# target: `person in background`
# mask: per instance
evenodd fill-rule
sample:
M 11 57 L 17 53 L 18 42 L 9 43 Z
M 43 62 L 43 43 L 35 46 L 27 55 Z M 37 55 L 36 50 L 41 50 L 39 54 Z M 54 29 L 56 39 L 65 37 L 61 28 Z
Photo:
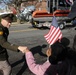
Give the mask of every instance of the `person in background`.
M 70 18 L 73 22 L 74 23 L 75 23 L 74 25 L 76 25 L 76 10 L 75 7 L 76 9 L 76 0 L 74 0 L 73 3 L 72 7 L 71 5 L 71 10 L 69 14 L 68 13 L 68 18 Z M 76 31 L 76 28 L 75 29 Z
M 70 14 L 69 12 L 68 17 L 74 22 L 75 27 L 76 26 L 76 5 L 76 0 L 72 0 L 74 1 L 72 6 L 71 9 Z M 74 53 L 70 52 L 71 55 L 69 55 L 73 57 L 73 59 L 76 59 L 76 34 L 74 36 L 73 44 L 73 48 L 74 52 L 72 52 Z M 74 65 L 72 69 L 71 75 L 76 75 L 76 60 L 74 61 Z M 76 31 L 76 27 L 75 28 Z
M 73 45 L 73 50 L 75 50 L 76 52 L 76 35 L 74 36 Z
M 36 64 L 35 58 L 34 57 L 31 51 L 27 48 L 24 50 L 26 51 L 24 51 L 27 64 L 31 72 L 32 72 L 36 75 L 70 75 L 71 67 L 70 69 L 71 66 L 69 60 L 67 58 L 67 51 L 64 45 L 63 45 L 59 42 L 58 41 L 52 45 L 51 46 L 51 47 L 47 49 L 46 54 L 48 58 L 47 57 L 47 61 L 42 64 Z
M 28 47 L 24 46 L 19 46 L 8 42 L 9 29 L 13 20 L 14 14 L 10 12 L 5 12 L 1 14 L 0 13 L 1 17 L 0 30 L 0 71 L 2 71 L 3 75 L 10 75 L 11 73 L 11 65 L 9 63 L 8 58 L 8 54 L 6 49 L 15 51 L 19 52 L 18 51 L 24 52 L 22 51 Z

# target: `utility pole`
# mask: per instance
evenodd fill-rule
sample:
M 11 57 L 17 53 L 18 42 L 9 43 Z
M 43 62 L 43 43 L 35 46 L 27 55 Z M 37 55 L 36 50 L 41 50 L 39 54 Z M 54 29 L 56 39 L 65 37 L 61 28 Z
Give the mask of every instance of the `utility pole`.
M 57 0 L 57 8 L 58 10 L 59 1 L 60 0 Z
M 55 4 L 55 0 L 53 0 L 53 7 L 52 8 L 54 13 L 56 7 Z

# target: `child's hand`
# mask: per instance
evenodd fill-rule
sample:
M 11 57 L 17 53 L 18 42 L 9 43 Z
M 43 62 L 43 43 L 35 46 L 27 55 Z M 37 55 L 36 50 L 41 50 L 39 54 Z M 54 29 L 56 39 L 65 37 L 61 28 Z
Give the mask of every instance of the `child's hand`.
M 51 56 L 51 49 L 48 49 L 46 52 L 46 54 L 48 57 Z

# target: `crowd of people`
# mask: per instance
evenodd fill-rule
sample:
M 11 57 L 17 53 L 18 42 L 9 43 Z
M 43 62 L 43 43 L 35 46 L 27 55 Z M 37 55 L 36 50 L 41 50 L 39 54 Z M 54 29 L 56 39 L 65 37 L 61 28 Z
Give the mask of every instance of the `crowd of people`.
M 8 42 L 8 38 L 9 32 L 8 28 L 9 28 L 13 19 L 14 15 L 13 13 L 5 13 L 1 15 L 0 31 L 0 72 L 4 73 L 2 74 L 5 75 L 11 75 L 11 66 L 8 59 L 9 55 L 8 57 L 7 49 L 19 52 L 20 51 L 25 54 L 25 56 L 28 67 L 33 74 L 38 75 L 71 75 L 72 66 L 74 66 L 72 65 L 76 66 L 76 36 L 75 34 L 73 46 L 72 48 L 68 47 L 69 43 L 70 43 L 68 39 L 64 37 L 64 38 L 61 39 L 61 41 L 58 41 L 58 40 L 53 44 L 46 50 L 47 59 L 46 62 L 45 62 L 42 64 L 37 64 L 34 57 L 32 53 L 28 48 L 29 47 L 23 46 L 19 46 Z M 74 9 L 76 6 L 76 1 L 74 1 L 71 11 L 68 17 L 72 19 L 75 19 L 76 15 L 76 10 Z

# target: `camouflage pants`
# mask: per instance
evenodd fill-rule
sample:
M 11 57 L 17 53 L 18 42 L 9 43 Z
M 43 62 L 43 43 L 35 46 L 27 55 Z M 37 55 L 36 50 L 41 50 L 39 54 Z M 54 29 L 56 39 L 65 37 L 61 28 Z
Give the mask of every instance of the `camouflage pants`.
M 0 70 L 1 74 L 0 75 L 11 75 L 11 67 L 8 61 L 4 60 L 6 61 L 0 61 Z

